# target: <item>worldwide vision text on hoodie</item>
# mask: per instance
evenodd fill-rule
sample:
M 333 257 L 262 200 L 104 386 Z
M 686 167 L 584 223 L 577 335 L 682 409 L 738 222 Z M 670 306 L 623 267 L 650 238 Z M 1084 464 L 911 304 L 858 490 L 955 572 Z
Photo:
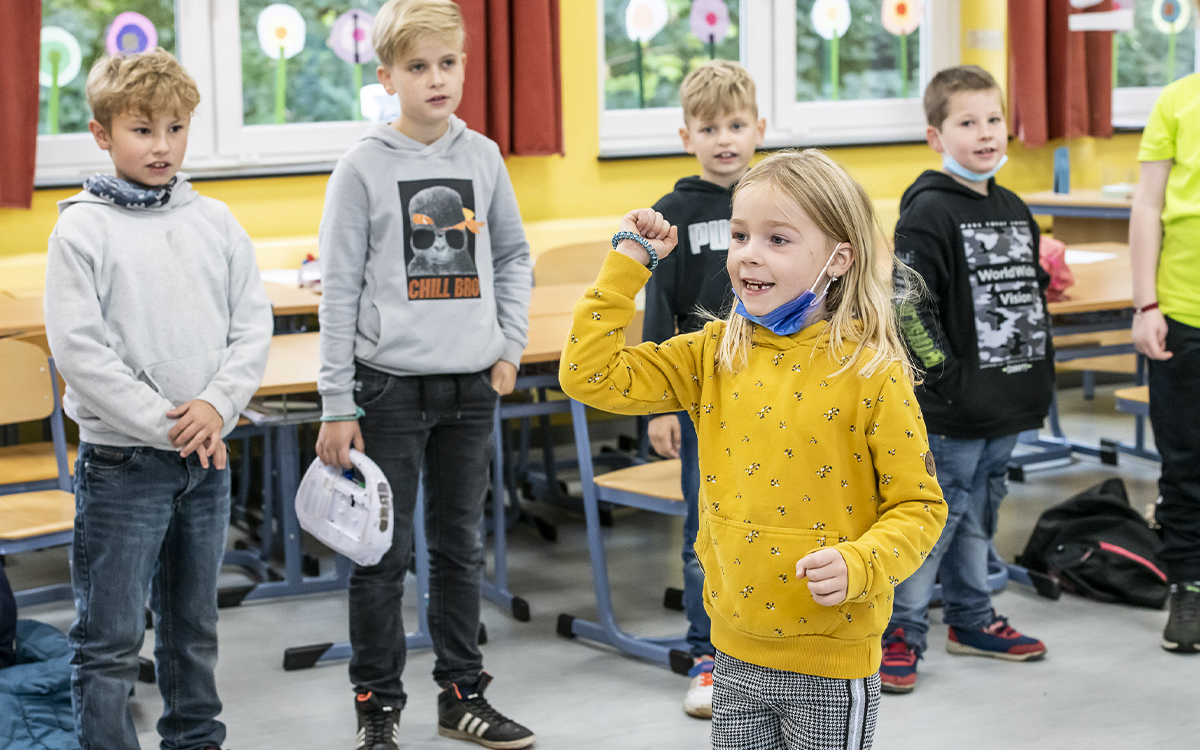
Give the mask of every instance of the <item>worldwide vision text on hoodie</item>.
M 223 436 L 235 428 L 238 416 L 258 388 L 265 368 L 273 327 L 270 303 L 261 281 L 251 240 L 223 203 L 197 194 L 181 172 L 165 204 L 152 207 L 120 206 L 86 191 L 58 203 L 60 217 L 49 239 L 45 304 L 46 333 L 55 361 L 66 382 L 64 410 L 79 426 L 82 441 L 101 445 L 150 447 L 173 451 L 168 433 L 174 422 L 165 413 L 183 403 L 197 398 L 213 405 L 224 421 Z
M 429 146 L 409 138 L 387 124 L 376 124 L 339 161 L 328 183 L 319 239 L 322 269 L 320 392 L 325 416 L 355 414 L 354 385 L 355 360 L 395 376 L 467 373 L 482 371 L 502 359 L 518 366 L 527 341 L 531 264 L 516 199 L 498 146 L 451 115 L 447 132 Z

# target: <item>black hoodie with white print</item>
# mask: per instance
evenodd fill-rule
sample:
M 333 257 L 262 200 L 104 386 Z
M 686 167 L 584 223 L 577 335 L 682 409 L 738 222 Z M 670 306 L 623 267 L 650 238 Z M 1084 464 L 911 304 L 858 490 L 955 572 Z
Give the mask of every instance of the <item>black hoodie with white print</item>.
M 897 259 L 913 268 L 925 280 L 929 296 L 901 310 L 903 335 L 917 365 L 924 371 L 924 382 L 916 390 L 930 433 L 965 439 L 993 438 L 1041 427 L 1048 412 L 1054 388 L 1053 349 L 1045 293 L 1050 277 L 1039 265 L 1040 232 L 1026 204 L 1014 193 L 989 180 L 986 197 L 943 173 L 930 170 L 922 174 L 902 197 L 895 239 Z

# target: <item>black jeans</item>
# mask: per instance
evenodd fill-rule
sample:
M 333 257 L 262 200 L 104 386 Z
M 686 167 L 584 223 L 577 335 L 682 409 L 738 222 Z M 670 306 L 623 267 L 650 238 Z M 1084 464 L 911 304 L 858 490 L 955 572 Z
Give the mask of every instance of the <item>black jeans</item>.
M 384 702 L 402 709 L 407 699 L 401 679 L 406 659 L 406 634 L 401 611 L 404 578 L 413 556 L 413 517 L 420 475 L 424 476 L 426 535 L 430 558 L 429 625 L 436 659 L 432 677 L 443 688 L 451 683 L 474 684 L 483 668 L 477 643 L 480 618 L 481 579 L 485 558 L 481 527 L 493 448 L 493 417 L 498 397 L 491 387 L 489 373 L 395 377 L 358 364 L 356 376 L 356 401 L 367 413 L 360 420 L 367 455 L 381 467 L 391 485 L 394 498 L 393 544 L 377 566 L 355 568 L 350 580 L 349 605 L 351 649 L 350 678 L 357 693 L 372 691 Z
M 15 599 L 3 566 L 0 566 L 0 669 L 13 665 L 16 659 L 15 648 L 15 635 L 17 616 L 17 609 Z
M 1163 541 L 1159 554 L 1171 583 L 1200 580 L 1200 330 L 1169 318 L 1166 348 L 1174 356 L 1164 361 L 1149 360 L 1150 416 L 1157 448 L 1162 458 L 1162 472 L 1159 484 L 1162 501 L 1156 511 L 1156 518 L 1162 527 Z

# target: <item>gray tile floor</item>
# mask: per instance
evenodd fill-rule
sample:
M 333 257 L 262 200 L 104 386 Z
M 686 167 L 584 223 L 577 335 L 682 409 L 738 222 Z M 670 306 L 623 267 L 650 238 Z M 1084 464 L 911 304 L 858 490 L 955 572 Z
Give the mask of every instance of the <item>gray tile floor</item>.
M 1047 660 L 1025 665 L 947 655 L 940 646 L 946 635 L 937 613 L 918 689 L 909 696 L 884 696 L 875 746 L 887 750 L 942 748 L 1097 748 L 1126 749 L 1198 747 L 1200 732 L 1200 659 L 1167 654 L 1157 645 L 1166 613 L 1095 603 L 1067 596 L 1054 603 L 1014 586 L 996 597 L 996 605 L 1018 628 L 1044 639 L 1050 650 Z M 541 748 L 707 748 L 708 723 L 685 716 L 679 706 L 687 680 L 663 669 L 555 635 L 556 614 L 565 611 L 585 617 L 594 613 L 583 527 L 578 518 L 558 515 L 558 542 L 546 543 L 530 527 L 518 527 L 511 541 L 510 585 L 532 604 L 533 621 L 519 624 L 488 604 L 483 610 L 491 641 L 484 647 L 487 668 L 497 676 L 490 695 L 497 707 L 538 731 Z M 345 638 L 346 595 L 331 594 L 309 598 L 249 604 L 222 612 L 219 682 L 232 749 L 352 748 L 355 726 L 350 691 L 343 662 L 292 673 L 281 670 L 282 651 L 287 646 Z M 683 631 L 684 616 L 661 608 L 663 586 L 679 584 L 680 520 L 624 511 L 607 537 L 617 610 L 628 630 L 657 635 Z M 1003 510 L 997 547 L 1007 559 L 1021 550 L 1041 510 L 1113 474 L 1124 477 L 1137 504 L 1154 500 L 1157 465 L 1125 458 L 1117 468 L 1084 458 L 1066 467 L 1031 474 L 1025 484 L 1013 484 Z M 403 748 L 449 748 L 456 743 L 436 737 L 436 689 L 431 680 L 432 654 L 415 652 L 408 668 L 410 703 L 402 722 Z M 1131 439 L 1132 419 L 1114 413 L 1110 386 L 1088 403 L 1075 390 L 1062 393 L 1064 424 L 1071 434 L 1094 441 L 1101 435 Z M 16 588 L 65 575 L 65 554 L 58 550 L 10 557 L 8 570 Z M 155 747 L 154 723 L 162 705 L 154 686 L 138 685 L 132 705 L 144 748 Z M 22 613 L 67 628 L 74 614 L 68 604 L 32 608 Z

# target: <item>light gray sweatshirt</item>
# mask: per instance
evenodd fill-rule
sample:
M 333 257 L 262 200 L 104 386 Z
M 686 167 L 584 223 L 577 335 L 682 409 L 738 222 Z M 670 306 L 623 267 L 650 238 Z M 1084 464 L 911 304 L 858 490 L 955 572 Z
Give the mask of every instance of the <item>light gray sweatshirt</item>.
M 452 115 L 447 133 L 429 146 L 406 137 L 387 124 L 376 124 L 340 159 L 328 182 L 319 238 L 322 281 L 319 391 L 326 416 L 353 415 L 355 359 L 381 371 L 398 376 L 479 372 L 502 359 L 518 366 L 527 341 L 529 300 L 532 281 L 529 251 L 512 185 L 497 145 Z
M 173 451 L 168 434 L 175 421 L 166 417 L 166 412 L 192 398 L 212 404 L 224 420 L 223 435 L 229 433 L 262 379 L 273 329 L 272 311 L 257 268 L 252 241 L 222 202 L 198 195 L 181 173 L 167 205 L 155 208 L 122 208 L 85 191 L 58 203 L 60 216 L 49 240 L 45 303 L 46 332 L 56 365 L 66 381 L 65 412 L 79 424 L 81 440 L 101 445 L 144 446 Z

